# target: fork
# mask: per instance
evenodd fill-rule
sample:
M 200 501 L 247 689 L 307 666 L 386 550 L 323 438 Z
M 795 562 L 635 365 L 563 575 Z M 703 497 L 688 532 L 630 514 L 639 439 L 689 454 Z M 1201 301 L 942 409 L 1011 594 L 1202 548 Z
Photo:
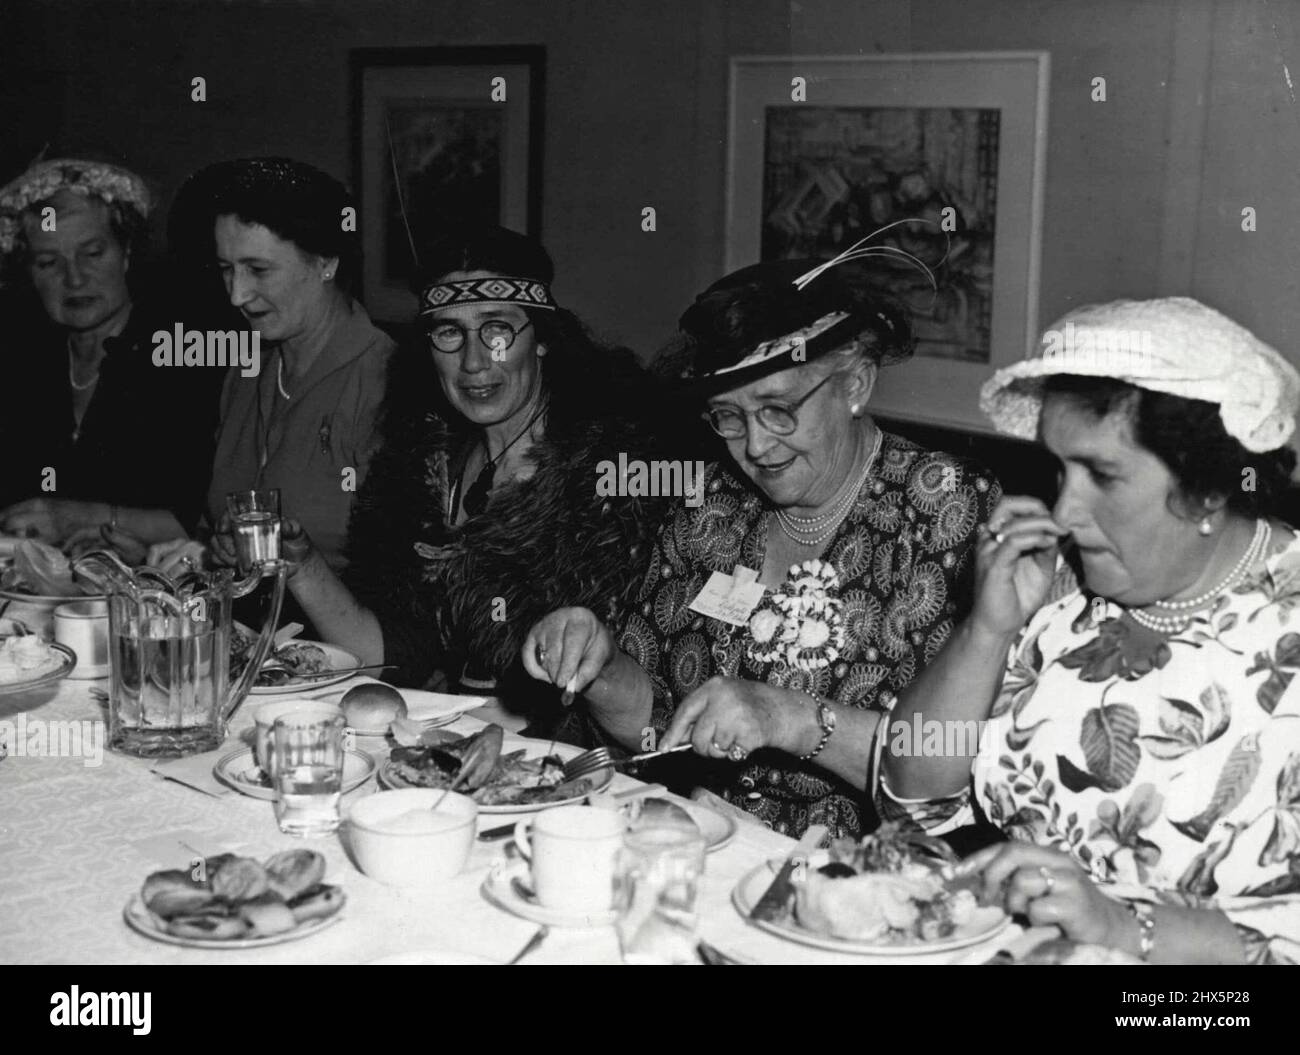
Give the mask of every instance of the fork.
M 565 763 L 563 767 L 563 773 L 566 780 L 572 780 L 589 774 L 606 767 L 618 767 L 640 763 L 650 759 L 691 749 L 692 744 L 686 743 L 664 751 L 652 751 L 621 759 L 613 759 L 608 747 L 601 747 L 584 752 Z
M 539 947 L 549 934 L 549 926 L 542 925 L 522 948 L 508 961 L 506 965 L 518 965 L 524 957 Z

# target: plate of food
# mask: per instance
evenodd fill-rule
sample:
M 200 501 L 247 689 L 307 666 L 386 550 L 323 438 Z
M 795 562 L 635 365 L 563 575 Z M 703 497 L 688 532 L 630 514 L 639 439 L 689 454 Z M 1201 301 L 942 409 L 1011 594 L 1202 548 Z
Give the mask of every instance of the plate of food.
M 263 862 L 229 853 L 206 859 L 192 871 L 171 870 L 152 873 L 123 910 L 127 926 L 147 937 L 170 944 L 207 949 L 248 949 L 304 938 L 336 922 L 347 898 L 340 887 L 324 883 L 325 859 L 316 851 L 297 849 L 277 853 Z
M 72 650 L 60 644 L 44 641 L 40 636 L 32 634 L 15 634 L 0 639 L 0 694 L 27 691 L 57 682 L 68 676 L 76 666 L 76 656 Z
M 481 813 L 525 813 L 577 801 L 609 785 L 614 772 L 609 767 L 573 781 L 563 779 L 563 760 L 579 752 L 577 748 L 519 737 L 506 738 L 501 726 L 490 725 L 469 736 L 437 729 L 424 732 L 416 745 L 394 747 L 389 759 L 379 768 L 379 784 L 390 789 L 452 787 L 478 802 Z
M 347 651 L 327 643 L 295 639 L 276 646 L 263 664 L 250 692 L 258 696 L 301 693 L 305 689 L 314 689 L 337 684 L 353 676 L 352 670 L 360 664 L 359 658 Z M 256 635 L 235 625 L 230 634 L 231 666 L 230 676 L 233 681 L 241 675 L 248 660 L 248 656 L 256 642 Z M 345 671 L 331 676 L 323 676 L 331 671 Z
M 757 927 L 791 941 L 843 953 L 882 956 L 903 956 L 939 953 L 963 948 L 994 937 L 1011 922 L 1001 907 L 979 905 L 973 892 L 951 879 L 947 865 L 931 851 L 937 840 L 886 823 L 875 833 L 860 840 L 850 838 L 833 840 L 829 852 L 818 851 L 792 876 L 793 894 L 783 911 L 771 920 L 754 920 L 750 914 L 785 862 L 778 860 L 759 865 L 744 876 L 733 891 L 732 901 L 739 912 Z
M 240 748 L 222 756 L 213 767 L 213 775 L 221 782 L 244 795 L 273 802 L 275 793 L 268 775 L 255 763 L 252 748 Z M 361 786 L 376 771 L 376 763 L 373 757 L 362 751 L 352 749 L 345 752 L 343 766 L 341 793 L 346 794 Z

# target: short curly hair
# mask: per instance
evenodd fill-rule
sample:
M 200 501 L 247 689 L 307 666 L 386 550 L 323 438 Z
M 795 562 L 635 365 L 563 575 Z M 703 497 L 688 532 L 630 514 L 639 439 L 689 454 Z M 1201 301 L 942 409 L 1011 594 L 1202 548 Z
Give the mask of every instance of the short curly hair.
M 1062 397 L 1099 420 L 1117 411 L 1128 415 L 1135 441 L 1156 456 L 1170 470 L 1184 499 L 1194 504 L 1221 497 L 1229 510 L 1248 517 L 1275 515 L 1282 503 L 1298 459 L 1290 446 L 1260 453 L 1251 452 L 1225 431 L 1217 404 L 1141 388 L 1113 378 L 1060 374 L 1045 379 L 1043 395 Z M 1253 473 L 1253 489 L 1243 486 L 1248 471 Z

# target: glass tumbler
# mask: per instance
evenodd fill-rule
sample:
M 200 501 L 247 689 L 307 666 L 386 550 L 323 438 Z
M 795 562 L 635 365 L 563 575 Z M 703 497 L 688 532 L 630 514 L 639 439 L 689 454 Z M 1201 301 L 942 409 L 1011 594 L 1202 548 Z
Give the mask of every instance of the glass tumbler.
M 705 866 L 705 841 L 701 833 L 671 827 L 651 826 L 631 830 L 626 834 L 616 862 L 615 885 L 616 925 L 625 964 L 695 964 L 696 901 L 698 885 Z
M 345 720 L 338 710 L 306 709 L 283 715 L 275 721 L 272 734 L 271 779 L 275 794 L 274 811 L 281 831 L 287 834 L 310 837 L 326 835 L 336 831 L 340 823 L 339 807 L 345 750 Z
M 234 539 L 237 560 L 240 572 L 246 575 L 255 563 L 279 559 L 280 552 L 281 521 L 280 493 L 278 489 L 234 491 L 227 495 L 227 507 Z

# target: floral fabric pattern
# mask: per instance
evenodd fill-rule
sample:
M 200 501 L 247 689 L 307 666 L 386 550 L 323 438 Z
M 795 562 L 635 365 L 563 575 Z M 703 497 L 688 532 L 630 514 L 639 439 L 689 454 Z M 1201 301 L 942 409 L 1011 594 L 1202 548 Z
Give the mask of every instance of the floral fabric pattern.
M 745 626 L 732 626 L 689 608 L 714 571 L 731 574 L 736 566 L 763 568 L 770 507 L 753 489 L 721 464 L 708 467 L 703 504 L 679 510 L 665 521 L 634 607 L 625 611 L 616 632 L 619 646 L 650 674 L 656 692 L 651 724 L 662 735 L 679 701 L 716 675 L 749 679 L 860 708 L 880 708 L 882 695 L 900 691 L 938 650 L 969 602 L 977 524 L 986 521 L 1001 492 L 997 482 L 978 466 L 885 433 L 878 465 L 820 559 L 795 566 L 780 589 L 768 590 Z M 758 751 L 740 765 L 691 758 L 689 778 L 756 816 L 779 832 L 798 835 L 812 823 L 826 824 L 834 834 L 859 834 L 864 826 L 860 792 L 815 766 L 774 751 Z
M 1300 627 L 1292 617 L 1300 601 L 1300 539 L 1293 537 L 1180 633 L 1167 638 L 1139 626 L 1119 607 L 1072 588 L 1035 614 L 1012 649 L 972 770 L 971 786 L 957 797 L 921 803 L 894 798 L 882 782 L 876 801 L 883 818 L 911 820 L 940 832 L 972 820 L 974 797 L 984 814 L 1010 836 L 1064 850 L 1117 896 L 1220 909 L 1235 923 L 1253 963 L 1300 963 L 1300 685 Z

